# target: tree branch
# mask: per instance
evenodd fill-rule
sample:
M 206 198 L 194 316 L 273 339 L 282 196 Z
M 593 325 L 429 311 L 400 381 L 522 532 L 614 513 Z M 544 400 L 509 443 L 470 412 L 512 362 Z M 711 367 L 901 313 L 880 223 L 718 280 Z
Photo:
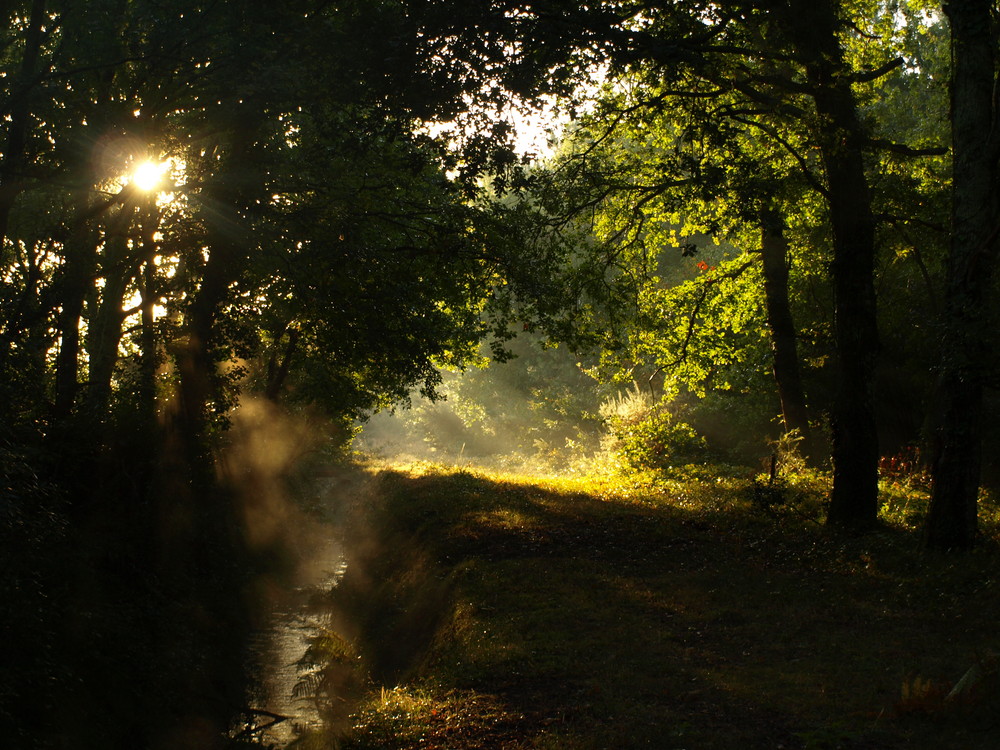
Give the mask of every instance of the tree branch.
M 924 261 L 918 245 L 912 238 L 906 230 L 901 221 L 890 219 L 891 224 L 906 244 L 908 244 L 913 252 L 913 257 L 917 265 L 926 286 L 929 299 L 932 307 L 937 312 L 941 311 L 936 292 L 928 269 Z
M 784 115 L 803 120 L 808 115 L 805 110 L 782 99 L 762 92 L 750 85 L 750 79 L 739 81 L 734 81 L 733 85 L 735 89 L 752 101 L 767 107 L 776 114 Z
M 746 118 L 731 115 L 732 119 L 752 127 L 756 127 L 767 134 L 780 144 L 798 163 L 807 182 L 821 195 L 826 199 L 829 199 L 829 193 L 827 189 L 812 173 L 805 157 L 798 153 L 798 151 L 771 126 Z
M 875 214 L 876 221 L 889 223 L 894 226 L 899 223 L 914 223 L 941 234 L 945 234 L 949 232 L 949 227 L 940 224 L 913 217 L 900 216 L 893 214 L 883 213 Z
M 904 144 L 900 144 L 884 139 L 871 139 L 868 144 L 874 148 L 913 157 L 946 155 L 949 151 L 949 147 L 933 147 L 917 149 Z
M 905 60 L 900 56 L 875 69 L 856 73 L 850 75 L 849 80 L 853 83 L 869 82 L 882 77 L 905 64 Z
M 674 368 L 686 360 L 688 355 L 688 348 L 693 337 L 700 310 L 707 297 L 709 288 L 723 279 L 735 279 L 742 275 L 756 261 L 752 259 L 731 271 L 706 279 L 703 283 L 697 300 L 691 312 L 685 337 L 681 345 L 681 350 L 677 357 L 671 362 L 658 368 L 660 371 Z

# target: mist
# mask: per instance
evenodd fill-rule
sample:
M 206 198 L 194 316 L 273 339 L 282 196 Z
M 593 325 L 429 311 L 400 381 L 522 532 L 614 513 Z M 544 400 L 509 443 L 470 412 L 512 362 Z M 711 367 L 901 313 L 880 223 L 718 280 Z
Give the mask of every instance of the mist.
M 316 412 L 293 413 L 266 399 L 245 398 L 232 415 L 225 446 L 217 461 L 219 483 L 232 491 L 253 572 L 246 584 L 245 602 L 252 625 L 246 640 L 247 700 L 230 733 L 232 737 L 285 746 L 306 731 L 319 731 L 334 723 L 327 704 L 334 700 L 330 687 L 331 665 L 316 654 L 317 644 L 334 638 L 346 644 L 351 638 L 350 626 L 337 618 L 327 598 L 344 576 L 347 564 L 346 545 L 360 545 L 365 532 L 359 509 L 367 505 L 370 477 L 344 463 L 328 423 Z M 357 676 L 353 668 L 343 677 L 343 684 Z
M 336 553 L 330 551 L 332 522 L 336 512 L 335 491 L 338 474 L 322 451 L 326 436 L 322 421 L 316 417 L 293 415 L 268 400 L 246 398 L 233 413 L 225 447 L 218 462 L 219 481 L 233 490 L 247 547 L 254 556 L 271 563 L 265 576 L 284 576 L 288 585 L 296 585 L 317 575 L 317 565 Z M 316 524 L 316 511 L 326 523 Z
M 557 473 L 581 471 L 602 452 L 607 431 L 600 404 L 620 388 L 602 385 L 584 372 L 584 362 L 563 347 L 542 346 L 538 339 L 520 338 L 512 343 L 514 358 L 502 364 L 489 359 L 485 366 L 460 372 L 444 372 L 440 400 L 432 401 L 413 392 L 409 405 L 371 415 L 361 426 L 354 446 L 359 452 L 384 459 L 423 460 L 497 468 L 532 473 Z

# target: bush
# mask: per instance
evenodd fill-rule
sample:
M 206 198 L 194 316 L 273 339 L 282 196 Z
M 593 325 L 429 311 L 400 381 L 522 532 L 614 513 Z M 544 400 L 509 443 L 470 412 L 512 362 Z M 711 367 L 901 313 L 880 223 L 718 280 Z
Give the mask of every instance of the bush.
M 611 447 L 623 460 L 626 466 L 638 470 L 656 470 L 699 461 L 705 458 L 707 450 L 705 439 L 677 415 L 661 406 L 643 412 L 611 416 L 610 427 L 616 443 Z

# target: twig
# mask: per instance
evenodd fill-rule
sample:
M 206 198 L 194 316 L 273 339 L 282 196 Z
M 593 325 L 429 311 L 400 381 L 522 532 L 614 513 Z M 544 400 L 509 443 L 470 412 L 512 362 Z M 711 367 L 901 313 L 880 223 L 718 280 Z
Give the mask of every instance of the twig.
M 234 738 L 238 739 L 254 735 L 264 731 L 278 724 L 290 719 L 290 717 L 278 714 L 262 709 L 244 707 L 243 712 L 250 717 L 261 716 L 271 719 L 271 721 L 260 726 L 253 726 L 249 725 Z

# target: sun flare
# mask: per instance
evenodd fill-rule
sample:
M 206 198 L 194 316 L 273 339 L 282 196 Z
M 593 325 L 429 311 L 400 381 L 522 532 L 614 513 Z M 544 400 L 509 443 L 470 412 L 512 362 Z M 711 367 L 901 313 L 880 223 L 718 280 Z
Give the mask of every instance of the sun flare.
M 131 183 L 140 190 L 147 192 L 151 191 L 157 188 L 162 180 L 164 172 L 168 169 L 169 163 L 165 162 L 161 163 L 157 163 L 152 161 L 145 161 L 138 165 L 132 173 Z

